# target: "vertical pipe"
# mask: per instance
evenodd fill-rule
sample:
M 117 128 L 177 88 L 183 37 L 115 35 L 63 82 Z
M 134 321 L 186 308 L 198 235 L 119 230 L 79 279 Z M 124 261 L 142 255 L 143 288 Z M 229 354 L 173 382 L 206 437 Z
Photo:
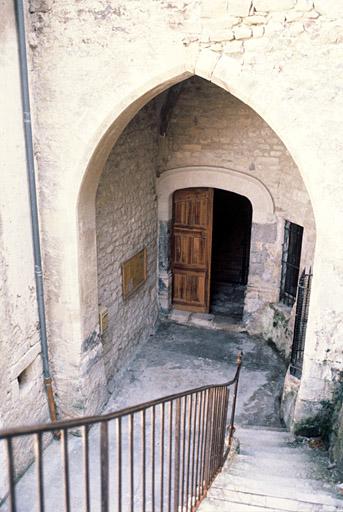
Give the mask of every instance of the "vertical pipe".
M 38 212 L 35 172 L 32 133 L 28 74 L 24 17 L 23 0 L 15 0 L 15 4 L 18 44 L 22 102 L 24 134 L 25 139 L 26 159 L 30 204 L 34 266 L 34 270 L 38 311 L 42 360 L 44 383 L 47 396 L 50 417 L 52 421 L 56 421 L 56 407 L 54 399 L 49 365 L 44 294 L 40 240 L 40 234 Z

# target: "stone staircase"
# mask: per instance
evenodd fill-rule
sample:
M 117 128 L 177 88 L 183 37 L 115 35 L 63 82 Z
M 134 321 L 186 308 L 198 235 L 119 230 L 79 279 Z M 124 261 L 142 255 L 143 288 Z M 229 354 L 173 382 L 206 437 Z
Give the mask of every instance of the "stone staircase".
M 289 433 L 284 430 L 267 429 L 263 428 L 258 429 L 254 428 L 237 428 L 237 436 L 240 442 L 240 452 L 234 456 L 232 461 L 228 461 L 210 489 L 208 495 L 199 508 L 199 512 L 326 512 L 343 511 L 343 501 L 335 492 L 333 483 L 329 481 L 330 476 L 327 467 L 327 460 L 320 450 L 310 448 L 308 445 L 294 441 Z

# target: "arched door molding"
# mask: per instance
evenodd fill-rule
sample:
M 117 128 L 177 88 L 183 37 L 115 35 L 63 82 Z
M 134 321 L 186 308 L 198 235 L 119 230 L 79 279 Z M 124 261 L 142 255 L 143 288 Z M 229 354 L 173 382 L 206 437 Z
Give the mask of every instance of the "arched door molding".
M 276 221 L 273 198 L 264 184 L 256 178 L 233 169 L 211 166 L 192 166 L 166 170 L 157 180 L 158 211 L 159 229 L 159 260 L 158 279 L 159 301 L 162 312 L 168 312 L 171 308 L 172 280 L 170 246 L 172 215 L 172 207 L 173 195 L 176 190 L 198 187 L 207 187 L 219 189 L 238 194 L 247 198 L 252 206 L 252 224 L 251 235 L 250 268 L 254 268 L 254 254 L 259 242 L 259 227 L 263 227 L 264 231 L 275 233 L 276 229 Z M 269 299 L 275 292 L 275 283 L 266 282 L 263 287 Z M 250 290 L 254 291 L 255 287 L 251 272 L 249 276 L 248 283 L 248 292 L 246 296 L 246 301 L 250 301 Z
M 257 223 L 266 224 L 275 222 L 273 199 L 269 191 L 263 183 L 254 177 L 232 169 L 222 167 L 206 166 L 193 166 L 167 170 L 157 179 L 158 211 L 158 216 L 160 221 L 167 221 L 171 219 L 172 211 L 172 195 L 176 190 L 193 187 L 208 187 L 221 189 L 247 197 L 251 202 L 253 210 L 253 223 Z

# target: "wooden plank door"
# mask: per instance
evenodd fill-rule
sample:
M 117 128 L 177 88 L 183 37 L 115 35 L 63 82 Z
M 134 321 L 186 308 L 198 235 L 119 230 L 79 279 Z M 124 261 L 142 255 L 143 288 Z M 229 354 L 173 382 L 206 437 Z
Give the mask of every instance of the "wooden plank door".
M 210 302 L 210 288 L 211 266 L 213 207 L 213 188 L 189 188 L 174 192 L 173 209 L 172 263 L 173 279 L 173 306 L 178 309 L 196 312 L 209 312 Z

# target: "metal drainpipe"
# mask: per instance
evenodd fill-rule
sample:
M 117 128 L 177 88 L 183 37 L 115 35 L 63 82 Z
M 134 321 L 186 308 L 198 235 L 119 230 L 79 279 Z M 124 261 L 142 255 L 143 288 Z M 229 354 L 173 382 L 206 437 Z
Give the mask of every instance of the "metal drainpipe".
M 25 139 L 26 161 L 29 191 L 32 232 L 33 251 L 34 259 L 34 270 L 36 286 L 36 294 L 38 310 L 41 349 L 44 381 L 51 421 L 56 421 L 56 406 L 53 393 L 52 382 L 49 365 L 45 310 L 44 293 L 41 256 L 39 223 L 38 214 L 34 159 L 33 150 L 29 89 L 27 59 L 23 0 L 15 0 L 15 7 L 17 31 L 21 85 L 21 90 L 23 113 L 23 122 Z

